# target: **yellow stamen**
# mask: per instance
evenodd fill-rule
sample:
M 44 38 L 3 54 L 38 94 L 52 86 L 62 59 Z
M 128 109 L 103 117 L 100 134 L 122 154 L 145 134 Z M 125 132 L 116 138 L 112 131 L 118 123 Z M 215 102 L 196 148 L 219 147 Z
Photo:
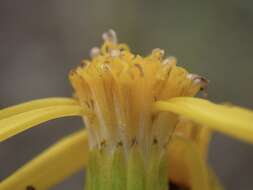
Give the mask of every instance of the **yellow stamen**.
M 193 96 L 205 85 L 201 79 L 196 75 L 190 74 L 183 68 L 176 66 L 176 59 L 172 57 L 163 59 L 164 54 L 164 50 L 158 49 L 154 49 L 151 54 L 145 57 L 138 55 L 134 55 L 126 45 L 117 43 L 115 32 L 111 31 L 102 35 L 105 41 L 101 48 L 93 48 L 91 52 L 91 60 L 82 61 L 86 64 L 81 66 L 74 70 L 70 74 L 70 79 L 73 86 L 80 105 L 86 108 L 92 113 L 94 117 L 90 117 L 84 116 L 85 123 L 92 136 L 90 143 L 91 148 L 99 148 L 101 143 L 105 141 L 108 146 L 113 149 L 119 141 L 123 142 L 125 148 L 128 149 L 135 140 L 144 148 L 143 151 L 148 151 L 154 139 L 157 139 L 160 147 L 164 147 L 168 140 L 168 133 L 172 132 L 178 120 L 176 115 L 165 117 L 160 114 L 153 113 L 152 108 L 153 103 L 158 100 L 164 100 L 179 96 Z

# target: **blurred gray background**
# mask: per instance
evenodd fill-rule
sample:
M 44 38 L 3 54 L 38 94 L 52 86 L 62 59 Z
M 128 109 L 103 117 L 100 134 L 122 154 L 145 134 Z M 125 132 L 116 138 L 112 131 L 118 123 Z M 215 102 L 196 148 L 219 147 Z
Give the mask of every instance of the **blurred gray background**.
M 219 102 L 227 101 L 253 109 L 253 34 L 253 2 L 249 0 L 214 0 L 204 1 L 148 0 L 144 1 L 130 0 L 126 1 L 114 0 L 18 0 L 0 0 L 0 106 L 4 107 L 37 98 L 56 96 L 71 96 L 72 92 L 67 76 L 69 71 L 79 63 L 81 59 L 88 57 L 89 49 L 101 43 L 101 33 L 110 28 L 115 29 L 119 35 L 120 41 L 128 43 L 135 52 L 146 54 L 154 48 L 159 47 L 165 49 L 168 55 L 177 56 L 180 65 L 185 67 L 192 72 L 206 76 L 211 82 L 208 90 L 210 99 Z M 0 181 L 22 165 L 62 137 L 82 127 L 82 121 L 77 118 L 68 118 L 49 122 L 19 135 L 4 142 L 0 143 Z M 225 186 L 229 190 L 253 190 L 253 146 L 216 133 L 210 147 L 210 163 Z M 80 172 L 54 188 L 52 190 L 82 189 L 84 174 Z

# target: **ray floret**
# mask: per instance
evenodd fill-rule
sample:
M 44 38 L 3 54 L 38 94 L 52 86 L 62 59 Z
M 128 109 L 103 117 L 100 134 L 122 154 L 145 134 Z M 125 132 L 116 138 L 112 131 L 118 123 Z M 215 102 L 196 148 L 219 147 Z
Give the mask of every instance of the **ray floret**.
M 53 97 L 51 98 L 46 98 L 42 99 L 34 100 L 20 104 L 13 106 L 0 110 L 0 119 L 4 119 L 4 118 L 8 117 L 21 113 L 28 111 L 34 110 L 36 109 L 43 108 L 51 106 L 62 105 L 77 105 L 78 103 L 77 101 L 72 98 L 58 97 Z
M 206 126 L 212 129 L 226 134 L 248 142 L 253 143 L 253 112 L 249 110 L 235 106 L 229 105 L 222 105 L 211 103 L 210 101 L 202 99 L 189 97 L 180 97 L 176 98 L 173 98 L 167 101 L 159 101 L 154 104 L 154 109 L 158 111 L 169 111 L 186 117 L 204 126 Z
M 83 130 L 67 136 L 54 145 L 23 166 L 2 182 L 0 182 L 0 190 L 24 190 L 28 187 L 34 187 L 35 189 L 44 190 L 51 188 L 53 185 L 57 184 L 61 181 L 67 177 L 80 170 L 86 166 L 88 160 L 87 155 L 88 150 L 87 135 L 87 131 Z
M 0 110 L 0 141 L 5 140 L 17 134 L 35 126 L 53 119 L 64 117 L 75 116 L 81 116 L 88 113 L 73 99 L 67 98 L 48 98 L 46 99 L 36 100 L 25 103 L 15 106 L 10 107 L 2 110 Z

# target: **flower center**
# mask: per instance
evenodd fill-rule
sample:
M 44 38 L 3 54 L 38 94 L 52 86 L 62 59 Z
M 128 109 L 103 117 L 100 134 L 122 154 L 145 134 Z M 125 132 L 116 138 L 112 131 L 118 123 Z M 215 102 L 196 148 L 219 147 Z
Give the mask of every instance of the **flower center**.
M 179 96 L 194 96 L 207 82 L 197 75 L 190 74 L 183 68 L 176 66 L 176 59 L 172 57 L 164 59 L 164 51 L 160 49 L 154 49 L 151 54 L 145 57 L 138 55 L 134 55 L 130 50 L 127 45 L 118 43 L 115 32 L 111 30 L 103 35 L 104 43 L 101 48 L 94 47 L 91 51 L 91 60 L 86 60 L 78 67 L 70 73 L 70 80 L 75 90 L 76 96 L 82 106 L 89 110 L 91 114 L 83 117 L 89 134 L 90 157 L 87 181 L 91 186 L 97 184 L 104 186 L 110 187 L 114 186 L 113 176 L 116 175 L 121 182 L 116 182 L 115 188 L 118 189 L 121 183 L 128 183 L 127 186 L 131 190 L 136 188 L 142 190 L 144 186 L 154 189 L 164 189 L 167 185 L 167 169 L 166 165 L 167 159 L 166 149 L 171 136 L 180 120 L 177 115 L 170 113 L 155 113 L 152 108 L 154 102 L 158 100 L 164 100 Z M 89 189 L 100 189 L 96 187 L 88 187 Z M 100 182 L 96 182 L 96 176 Z
M 70 79 L 75 90 L 76 95 L 82 106 L 85 106 L 93 115 L 84 118 L 88 130 L 90 134 L 89 142 L 91 148 L 97 148 L 106 147 L 110 150 L 114 149 L 118 144 L 122 144 L 127 151 L 135 142 L 142 147 L 145 154 L 148 152 L 153 143 L 157 144 L 161 147 L 166 146 L 170 133 L 174 128 L 178 118 L 174 115 L 169 113 L 152 113 L 152 106 L 153 102 L 159 100 L 165 100 L 173 97 L 182 96 L 194 96 L 205 84 L 202 78 L 196 75 L 190 74 L 183 68 L 176 66 L 176 62 L 175 58 L 171 57 L 163 59 L 164 51 L 160 49 L 154 49 L 151 54 L 145 57 L 132 54 L 127 45 L 117 43 L 117 39 L 114 31 L 111 30 L 107 33 L 103 34 L 104 43 L 100 49 L 95 47 L 91 51 L 91 60 L 86 60 L 75 70 L 71 72 Z

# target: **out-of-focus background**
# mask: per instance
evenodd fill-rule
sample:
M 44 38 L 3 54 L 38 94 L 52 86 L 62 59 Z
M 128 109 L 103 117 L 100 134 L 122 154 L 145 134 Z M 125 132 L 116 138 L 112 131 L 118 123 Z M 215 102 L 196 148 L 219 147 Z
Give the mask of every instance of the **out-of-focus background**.
M 230 102 L 253 109 L 253 3 L 249 0 L 240 1 L 236 0 L 181 1 L 171 0 L 131 0 L 127 1 L 111 0 L 104 1 L 94 0 L 22 0 L 0 0 L 0 104 L 1 108 L 29 100 L 45 97 L 60 96 L 71 96 L 72 92 L 68 79 L 68 72 L 79 63 L 81 59 L 88 57 L 89 49 L 101 44 L 101 33 L 111 28 L 116 30 L 120 40 L 129 44 L 135 52 L 147 54 L 154 48 L 160 47 L 166 50 L 166 54 L 176 56 L 180 65 L 185 67 L 192 72 L 200 74 L 206 77 L 211 81 L 208 91 L 210 100 L 220 102 Z M 4 179 L 22 165 L 62 137 L 82 128 L 82 122 L 77 117 L 52 121 L 16 136 L 0 144 L 0 180 Z M 227 190 L 253 190 L 253 146 L 220 134 L 215 134 L 210 149 L 210 162 Z M 52 189 L 54 190 L 82 189 L 84 173 L 80 172 Z

